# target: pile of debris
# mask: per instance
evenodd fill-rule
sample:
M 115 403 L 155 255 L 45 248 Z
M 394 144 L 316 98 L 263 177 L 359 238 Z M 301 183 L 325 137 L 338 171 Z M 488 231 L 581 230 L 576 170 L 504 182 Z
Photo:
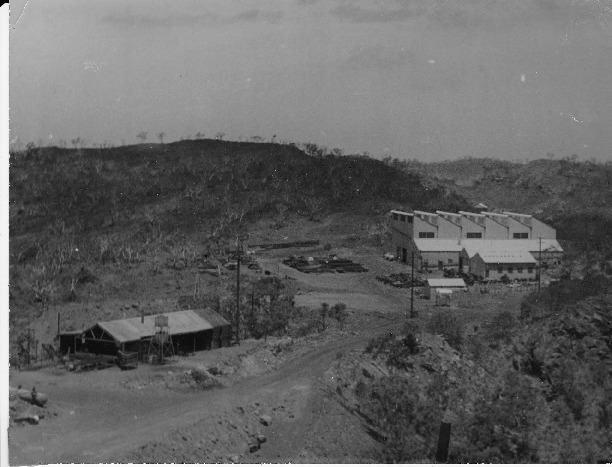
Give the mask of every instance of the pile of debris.
M 296 257 L 292 255 L 289 258 L 283 261 L 284 264 L 305 273 L 340 273 L 363 272 L 369 271 L 360 264 L 348 259 L 342 259 L 335 255 L 329 255 L 329 257 L 306 257 L 302 256 Z
M 388 285 L 399 288 L 410 288 L 413 282 L 415 287 L 421 287 L 425 285 L 425 281 L 418 277 L 411 278 L 413 277 L 408 273 L 399 273 L 395 274 L 381 275 L 376 276 L 376 280 Z
M 305 241 L 301 241 L 278 243 L 254 244 L 250 244 L 249 247 L 253 250 L 269 250 L 276 249 L 293 248 L 308 247 L 312 247 L 316 246 L 320 244 L 320 240 L 307 240 Z
M 46 415 L 50 415 L 49 411 L 44 408 L 47 402 L 47 396 L 43 393 L 37 392 L 35 388 L 31 390 L 10 387 L 9 390 L 10 423 L 21 423 L 38 424 Z

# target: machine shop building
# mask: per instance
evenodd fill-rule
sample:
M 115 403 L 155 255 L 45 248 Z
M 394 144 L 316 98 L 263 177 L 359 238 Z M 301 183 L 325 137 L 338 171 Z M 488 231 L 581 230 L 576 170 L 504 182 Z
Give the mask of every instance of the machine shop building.
M 117 355 L 119 351 L 126 352 L 136 352 L 139 356 L 139 360 L 143 361 L 148 353 L 151 340 L 160 330 L 156 328 L 155 318 L 159 315 L 142 315 L 138 317 L 96 323 L 92 326 L 81 331 L 72 331 L 60 333 L 60 352 L 84 352 L 105 355 Z M 229 344 L 229 330 L 230 324 L 220 316 L 210 310 L 199 310 L 201 314 L 193 310 L 184 310 L 162 314 L 167 317 L 167 327 L 165 331 L 171 340 L 176 353 L 185 352 L 186 353 L 226 346 Z

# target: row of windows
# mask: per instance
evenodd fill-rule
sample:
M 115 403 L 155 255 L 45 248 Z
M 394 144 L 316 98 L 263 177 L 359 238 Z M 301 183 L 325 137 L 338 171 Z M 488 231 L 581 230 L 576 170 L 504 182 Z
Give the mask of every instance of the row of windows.
M 513 233 L 513 238 L 516 239 L 527 239 L 529 238 L 529 234 L 526 232 L 522 232 L 518 233 Z
M 516 269 L 518 274 L 519 273 L 523 273 L 524 269 L 524 265 L 517 265 Z M 508 267 L 507 265 L 507 272 L 509 273 L 513 273 L 514 271 L 514 266 L 509 265 Z M 504 272 L 504 268 L 501 264 L 497 269 L 497 272 L 501 274 Z M 534 269 L 531 265 L 527 267 L 527 272 L 532 275 Z
M 480 232 L 467 232 L 466 235 L 468 239 L 481 238 L 482 238 L 482 233 Z
M 433 232 L 419 232 L 419 238 L 435 238 L 435 233 Z
M 398 215 L 400 214 L 393 213 L 393 220 L 398 221 L 412 223 L 412 216 Z
M 517 265 L 517 273 L 523 273 L 524 269 L 523 265 L 519 265 L 518 267 Z M 498 274 L 503 274 L 504 270 L 503 266 L 499 266 L 497 269 Z M 512 266 L 508 266 L 507 269 L 507 273 L 513 273 L 514 271 L 514 267 Z M 526 271 L 530 274 L 532 274 L 534 269 L 532 266 L 528 266 Z M 489 277 L 489 271 L 487 268 L 485 271 L 485 277 Z

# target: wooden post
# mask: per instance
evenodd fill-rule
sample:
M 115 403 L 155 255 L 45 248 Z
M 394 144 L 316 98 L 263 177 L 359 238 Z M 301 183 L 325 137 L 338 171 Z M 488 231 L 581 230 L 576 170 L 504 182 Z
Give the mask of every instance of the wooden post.
M 240 345 L 240 276 L 241 254 L 241 249 L 242 245 L 239 242 L 237 249 L 237 265 L 236 288 L 236 336 L 237 344 Z
M 414 262 L 415 258 L 414 249 L 411 253 L 411 295 L 410 316 L 411 318 L 415 318 L 417 316 L 414 309 Z
M 59 341 L 60 331 L 60 314 L 58 311 L 57 318 L 57 333 L 58 339 Z
M 540 292 L 541 286 L 542 263 L 542 249 L 541 245 L 542 243 L 542 239 L 540 236 L 539 241 L 539 255 L 538 274 L 538 292 Z
M 451 423 L 443 420 L 441 423 L 440 428 L 436 456 L 435 458 L 437 462 L 443 463 L 447 462 L 448 456 L 449 447 L 451 430 Z

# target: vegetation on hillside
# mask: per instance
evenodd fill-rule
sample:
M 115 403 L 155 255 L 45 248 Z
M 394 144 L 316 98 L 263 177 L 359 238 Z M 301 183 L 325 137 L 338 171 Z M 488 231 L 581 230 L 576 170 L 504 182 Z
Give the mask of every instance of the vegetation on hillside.
M 467 337 L 461 321 L 449 311 L 439 311 L 429 317 L 423 330 L 409 323 L 400 335 L 384 335 L 372 340 L 358 359 L 347 359 L 335 370 L 336 392 L 346 404 L 358 413 L 372 434 L 386 444 L 383 462 L 418 462 L 435 457 L 438 432 L 442 418 L 452 422 L 450 461 L 460 463 L 535 463 L 591 463 L 612 461 L 610 430 L 612 426 L 612 282 L 600 274 L 580 280 L 565 281 L 524 297 L 520 317 L 504 309 L 482 325 L 480 333 Z
M 592 161 L 581 161 L 575 156 L 556 159 L 550 155 L 549 159 L 539 159 L 525 163 L 521 163 L 491 159 L 464 158 L 459 160 L 429 163 L 385 159 L 387 164 L 411 173 L 417 173 L 427 180 L 455 189 L 474 204 L 482 202 L 493 208 L 498 208 L 539 215 L 547 221 L 561 216 L 581 212 L 602 212 L 609 216 L 612 203 L 612 163 L 600 163 Z
M 329 213 L 351 211 L 379 216 L 392 206 L 457 209 L 468 205 L 447 189 L 423 184 L 420 176 L 403 172 L 367 156 L 343 156 L 340 150 L 328 151 L 314 144 L 303 145 L 304 151 L 293 144 L 245 143 L 200 139 L 164 144 L 144 144 L 111 148 L 57 147 L 37 148 L 29 144 L 26 150 L 10 154 L 10 285 L 11 323 L 23 315 L 22 310 L 36 309 L 28 319 L 33 320 L 50 304 L 80 299 L 78 291 L 83 283 L 79 272 L 108 266 L 126 270 L 144 264 L 156 275 L 164 266 L 177 270 L 194 266 L 210 259 L 221 259 L 231 240 L 248 231 L 250 223 L 267 218 L 273 220 L 290 215 L 317 221 Z M 380 234 L 373 224 L 365 236 Z

